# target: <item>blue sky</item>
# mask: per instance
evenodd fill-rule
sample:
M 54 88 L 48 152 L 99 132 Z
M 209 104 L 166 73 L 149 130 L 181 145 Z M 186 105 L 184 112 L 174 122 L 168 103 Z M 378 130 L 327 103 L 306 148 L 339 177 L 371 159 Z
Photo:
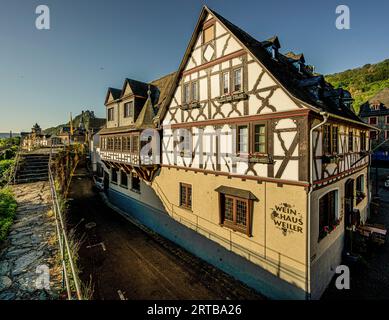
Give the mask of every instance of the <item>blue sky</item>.
M 70 111 L 77 114 L 86 109 L 94 110 L 99 117 L 104 115 L 104 99 L 108 85 L 121 88 L 125 76 L 145 81 L 150 81 L 175 70 L 179 65 L 203 4 L 207 5 L 261 41 L 275 34 L 279 36 L 283 53 L 291 50 L 304 53 L 307 63 L 315 65 L 317 71 L 324 74 L 336 72 L 389 58 L 389 21 L 387 17 L 389 10 L 389 1 L 383 0 L 357 1 L 309 0 L 279 1 L 219 0 L 200 1 L 196 0 L 152 0 L 146 1 L 120 0 L 2 0 L 0 14 L 0 132 L 29 130 L 36 121 L 44 128 L 68 121 Z M 40 30 L 35 29 L 35 8 L 42 3 L 48 5 L 51 12 L 51 30 Z M 347 4 L 351 12 L 351 29 L 341 31 L 335 28 L 335 9 L 338 4 Z

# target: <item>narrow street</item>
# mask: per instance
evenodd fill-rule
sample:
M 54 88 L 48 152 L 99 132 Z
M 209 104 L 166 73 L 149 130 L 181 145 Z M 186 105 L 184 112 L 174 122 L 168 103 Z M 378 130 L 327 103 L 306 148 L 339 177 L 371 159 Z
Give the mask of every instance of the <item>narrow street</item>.
M 360 264 L 350 267 L 350 290 L 338 290 L 335 286 L 335 278 L 331 283 L 322 298 L 325 299 L 389 299 L 389 271 L 388 267 L 389 263 L 389 241 L 388 237 L 386 243 L 380 247 L 376 246 L 369 246 L 367 254 L 363 255 L 363 260 Z M 388 169 L 379 168 L 378 184 L 379 188 L 378 192 L 381 199 L 378 215 L 371 215 L 370 223 L 384 224 L 389 230 L 389 189 L 384 188 L 384 182 L 389 173 Z M 371 173 L 373 190 L 375 185 L 375 171 L 373 167 Z
M 69 219 L 70 227 L 75 229 L 76 236 L 82 240 L 80 247 L 78 264 L 81 269 L 81 279 L 85 284 L 90 283 L 93 288 L 93 299 L 106 300 L 126 299 L 130 300 L 145 299 L 262 299 L 262 297 L 232 278 L 188 253 L 182 249 L 166 240 L 162 242 L 156 237 L 141 230 L 104 204 L 100 195 L 94 190 L 92 181 L 84 169 L 79 169 L 72 182 L 69 198 Z

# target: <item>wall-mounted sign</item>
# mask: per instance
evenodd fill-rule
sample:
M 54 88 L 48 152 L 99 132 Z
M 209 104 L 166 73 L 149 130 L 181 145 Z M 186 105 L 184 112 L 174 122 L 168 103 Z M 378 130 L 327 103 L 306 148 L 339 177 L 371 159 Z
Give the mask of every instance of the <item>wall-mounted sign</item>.
M 293 233 L 295 232 L 299 233 L 303 233 L 303 218 L 301 214 L 297 210 L 294 205 L 291 205 L 287 203 L 282 203 L 273 207 L 275 208 L 271 208 L 271 218 L 275 224 L 276 228 L 281 230 L 283 235 L 285 236 L 289 233 Z

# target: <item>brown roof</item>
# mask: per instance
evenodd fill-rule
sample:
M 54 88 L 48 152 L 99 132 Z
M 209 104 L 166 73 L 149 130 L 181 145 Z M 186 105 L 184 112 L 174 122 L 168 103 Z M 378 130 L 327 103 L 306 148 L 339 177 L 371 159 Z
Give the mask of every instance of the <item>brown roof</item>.
M 300 61 L 305 62 L 304 55 L 302 53 L 298 54 L 295 53 L 290 51 L 291 52 L 286 53 L 285 56 L 291 59 L 296 61 Z
M 378 92 L 374 97 L 369 100 L 369 103 L 372 104 L 376 102 L 378 102 L 389 108 L 389 88 L 384 88 L 384 89 Z
M 173 83 L 174 78 L 177 72 L 173 72 L 171 73 L 151 82 L 152 85 L 156 86 L 159 90 L 160 91 L 158 99 L 155 103 L 157 105 L 161 105 L 166 98 L 169 92 L 169 90 Z
M 150 96 L 146 102 L 141 111 L 135 123 L 135 128 L 140 129 L 153 128 L 154 126 L 152 121 L 155 115 L 154 113 L 154 109 L 151 100 Z

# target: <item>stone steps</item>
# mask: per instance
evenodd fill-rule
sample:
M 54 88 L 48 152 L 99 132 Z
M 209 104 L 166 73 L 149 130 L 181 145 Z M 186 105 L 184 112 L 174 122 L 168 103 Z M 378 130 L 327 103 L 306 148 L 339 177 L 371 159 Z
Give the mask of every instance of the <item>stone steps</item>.
M 48 172 L 49 160 L 50 158 L 48 154 L 41 154 L 33 153 L 31 154 L 25 153 L 20 155 L 19 167 L 17 171 L 15 182 L 16 184 L 37 182 L 40 181 L 48 181 Z

